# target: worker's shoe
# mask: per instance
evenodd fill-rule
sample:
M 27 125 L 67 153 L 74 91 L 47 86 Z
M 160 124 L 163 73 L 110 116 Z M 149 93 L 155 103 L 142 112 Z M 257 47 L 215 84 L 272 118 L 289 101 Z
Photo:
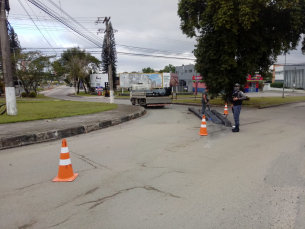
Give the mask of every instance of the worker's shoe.
M 239 126 L 236 126 L 233 130 L 232 128 L 232 132 L 239 132 Z

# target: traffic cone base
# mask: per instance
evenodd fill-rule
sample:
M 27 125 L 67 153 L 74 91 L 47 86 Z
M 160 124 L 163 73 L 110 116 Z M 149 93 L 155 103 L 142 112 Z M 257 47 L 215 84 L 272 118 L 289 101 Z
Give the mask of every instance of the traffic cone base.
M 203 116 L 200 130 L 199 135 L 203 136 L 207 136 L 208 135 L 207 130 L 205 116 L 204 114 Z
M 74 173 L 72 177 L 65 179 L 61 179 L 57 177 L 59 176 L 57 176 L 51 181 L 56 182 L 71 182 L 75 180 L 78 175 L 78 173 Z
M 62 142 L 61 152 L 60 157 L 58 173 L 58 176 L 57 176 L 51 181 L 56 182 L 70 182 L 75 180 L 78 175 L 78 173 L 73 173 L 73 170 L 71 161 L 67 144 L 66 140 L 64 139 Z

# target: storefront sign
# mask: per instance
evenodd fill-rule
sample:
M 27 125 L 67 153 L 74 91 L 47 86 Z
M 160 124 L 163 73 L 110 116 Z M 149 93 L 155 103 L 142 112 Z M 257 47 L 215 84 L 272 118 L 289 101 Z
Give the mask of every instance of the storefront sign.
M 192 78 L 193 82 L 203 82 L 203 77 L 201 76 L 193 76 Z

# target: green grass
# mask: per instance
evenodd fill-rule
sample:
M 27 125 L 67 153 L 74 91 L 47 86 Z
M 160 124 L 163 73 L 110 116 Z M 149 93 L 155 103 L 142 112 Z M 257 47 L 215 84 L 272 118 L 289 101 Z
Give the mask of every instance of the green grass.
M 250 98 L 250 100 L 247 100 L 243 101 L 243 105 L 247 107 L 263 107 L 267 106 L 274 105 L 289 103 L 303 101 L 305 102 L 305 96 L 298 96 L 296 97 L 287 97 L 283 98 L 279 97 L 266 97 L 254 98 Z M 195 99 L 187 99 L 183 100 L 173 100 L 173 103 L 189 103 L 201 104 L 201 99 L 193 100 Z M 224 105 L 224 101 L 218 98 L 216 99 L 214 99 L 210 100 L 210 104 L 213 105 Z
M 40 100 L 54 100 L 54 98 L 49 97 L 42 95 L 44 94 L 41 94 L 37 95 L 35 98 L 29 97 L 20 98 L 22 97 L 16 97 L 16 100 L 19 101 L 25 101 Z M 0 103 L 5 103 L 5 98 L 6 97 L 2 96 L 0 98 Z
M 28 121 L 46 119 L 51 119 L 63 117 L 68 117 L 72 116 L 89 114 L 101 112 L 117 108 L 116 104 L 95 103 L 89 102 L 63 101 L 50 100 L 30 101 L 22 101 L 18 100 L 17 103 L 18 115 L 16 116 L 0 115 L 0 124 L 5 123 L 21 122 Z

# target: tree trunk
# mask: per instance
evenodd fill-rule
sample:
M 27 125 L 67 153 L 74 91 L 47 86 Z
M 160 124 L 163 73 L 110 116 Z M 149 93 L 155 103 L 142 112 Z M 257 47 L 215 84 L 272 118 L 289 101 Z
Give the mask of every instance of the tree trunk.
M 85 94 L 87 94 L 86 84 L 85 84 L 83 80 L 82 79 L 82 83 L 85 91 Z
M 77 87 L 77 94 L 79 94 L 80 86 L 80 80 L 78 80 Z

